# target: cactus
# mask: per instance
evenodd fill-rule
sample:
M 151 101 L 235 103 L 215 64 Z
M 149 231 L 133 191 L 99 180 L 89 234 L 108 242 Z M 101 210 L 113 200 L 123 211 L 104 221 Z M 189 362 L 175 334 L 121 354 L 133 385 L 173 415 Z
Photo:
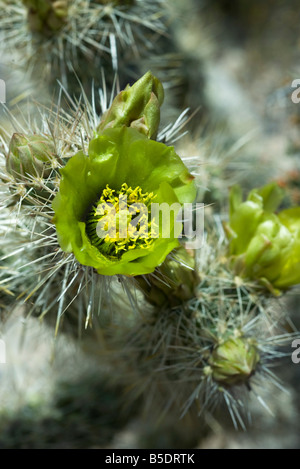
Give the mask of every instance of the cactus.
M 76 0 L 72 2 L 45 0 L 38 1 L 32 0 L 1 0 L 0 9 L 7 12 L 0 22 L 0 34 L 3 38 L 2 51 L 18 51 L 18 64 L 26 70 L 30 67 L 34 81 L 37 74 L 52 87 L 58 78 L 71 93 L 76 92 L 80 94 L 83 85 L 87 94 L 91 92 L 90 76 L 94 76 L 94 82 L 98 88 L 102 83 L 102 76 L 101 67 L 105 70 L 106 83 L 112 85 L 119 64 L 125 54 L 130 56 L 125 60 L 133 62 L 140 49 L 141 53 L 151 50 L 151 37 L 157 34 L 162 36 L 166 31 L 166 12 L 163 0 L 147 1 L 136 0 L 127 2 Z M 124 80 L 128 80 L 129 76 L 124 72 Z M 42 94 L 45 89 L 39 87 Z M 140 48 L 136 48 L 139 41 Z
M 273 183 L 253 191 L 249 194 L 246 202 L 241 202 L 241 190 L 237 187 L 232 189 L 230 201 L 230 221 L 227 227 L 227 232 L 230 239 L 230 254 L 234 261 L 235 267 L 239 274 L 258 279 L 267 284 L 272 291 L 276 293 L 300 282 L 299 258 L 300 252 L 299 246 L 300 240 L 299 222 L 300 216 L 299 206 L 281 211 L 276 216 L 274 212 L 284 197 L 278 185 Z

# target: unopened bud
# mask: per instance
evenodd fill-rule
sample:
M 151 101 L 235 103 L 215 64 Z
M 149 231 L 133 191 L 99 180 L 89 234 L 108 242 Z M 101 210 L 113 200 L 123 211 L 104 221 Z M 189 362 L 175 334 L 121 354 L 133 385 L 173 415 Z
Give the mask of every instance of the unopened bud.
M 228 386 L 241 384 L 246 382 L 253 374 L 260 359 L 260 357 L 256 346 L 251 340 L 244 338 L 230 338 L 223 343 L 217 346 L 213 351 L 209 361 L 212 372 L 213 379 L 218 382 Z
M 284 290 L 300 282 L 300 207 L 295 207 L 277 212 L 278 207 L 284 196 L 282 189 L 275 183 L 271 183 L 259 189 L 253 189 L 248 196 L 246 201 L 242 201 L 241 189 L 237 186 L 233 187 L 230 194 L 230 222 L 224 227 L 230 242 L 229 252 L 233 267 L 238 275 L 257 280 L 275 295 L 279 295 Z
M 140 287 L 141 287 L 148 301 L 153 305 L 160 306 L 167 304 L 175 306 L 191 299 L 195 296 L 195 288 L 199 281 L 198 276 L 195 270 L 195 260 L 182 246 L 174 251 L 174 258 L 167 258 L 159 268 L 154 276 L 149 276 L 146 281 L 143 277 L 138 279 Z
M 136 0 L 95 0 L 95 3 L 106 5 L 109 4 L 114 5 L 129 6 L 134 5 L 135 1 Z
M 24 5 L 28 8 L 28 23 L 31 30 L 36 33 L 40 33 L 46 36 L 53 34 L 53 32 L 60 30 L 63 26 L 65 24 L 68 12 L 68 0 L 23 0 Z

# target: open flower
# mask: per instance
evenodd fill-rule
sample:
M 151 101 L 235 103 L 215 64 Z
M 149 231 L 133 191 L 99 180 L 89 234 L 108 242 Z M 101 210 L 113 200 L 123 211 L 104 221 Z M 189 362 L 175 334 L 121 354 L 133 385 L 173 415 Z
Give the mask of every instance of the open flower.
M 173 249 L 180 245 L 174 229 L 174 216 L 170 220 L 170 237 L 163 237 L 159 225 L 159 220 L 154 220 L 151 216 L 151 203 L 181 204 L 194 201 L 196 193 L 193 178 L 173 148 L 149 139 L 135 129 L 124 126 L 106 130 L 90 142 L 87 157 L 82 151 L 72 157 L 61 171 L 60 189 L 53 202 L 54 218 L 59 244 L 64 252 L 73 252 L 77 260 L 83 265 L 94 267 L 99 274 L 107 275 L 122 274 L 133 276 L 151 273 L 160 264 Z M 154 237 L 150 226 L 158 227 Z M 99 237 L 99 229 L 104 231 L 104 235 Z M 140 217 L 139 221 L 134 225 L 131 221 L 135 220 Z M 148 208 L 144 213 L 138 207 Z M 123 199 L 126 195 L 126 204 L 122 206 Z M 131 230 L 133 225 L 137 230 Z
M 276 184 L 272 183 L 259 189 L 255 189 L 250 192 L 246 201 L 242 201 L 241 189 L 236 185 L 232 190 L 230 196 L 230 218 L 229 223 L 226 227 L 227 233 L 230 239 L 230 252 L 236 269 L 239 274 L 258 280 L 267 285 L 275 294 L 300 282 L 300 206 L 280 211 L 277 215 L 275 211 L 283 198 L 283 192 Z

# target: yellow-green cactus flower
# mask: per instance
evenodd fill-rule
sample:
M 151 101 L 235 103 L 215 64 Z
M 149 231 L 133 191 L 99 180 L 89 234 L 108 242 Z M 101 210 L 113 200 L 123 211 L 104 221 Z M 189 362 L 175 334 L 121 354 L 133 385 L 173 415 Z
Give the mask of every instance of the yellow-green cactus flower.
M 252 190 L 249 194 L 247 200 L 243 202 L 241 190 L 238 186 L 233 187 L 230 194 L 230 217 L 229 222 L 226 226 L 226 231 L 230 241 L 230 246 L 229 250 L 235 267 L 238 273 L 249 278 L 258 280 L 276 294 L 300 282 L 300 207 L 280 211 L 277 215 L 275 212 L 284 195 L 282 191 L 277 184 L 271 183 L 260 189 Z
M 106 130 L 90 142 L 87 156 L 82 151 L 73 156 L 61 171 L 60 189 L 53 202 L 54 218 L 59 244 L 64 252 L 73 252 L 78 262 L 84 265 L 94 267 L 99 274 L 107 275 L 122 274 L 132 276 L 150 273 L 165 260 L 166 256 L 175 248 L 179 246 L 179 241 L 174 232 L 174 221 L 171 220 L 171 232 L 168 238 L 163 237 L 158 227 L 157 237 L 152 238 L 152 231 L 143 234 L 137 228 L 138 236 L 130 231 L 132 217 L 130 210 L 132 204 L 142 204 L 148 209 L 147 216 L 151 216 L 150 203 L 181 204 L 194 201 L 196 193 L 193 178 L 173 148 L 161 143 L 151 140 L 135 129 L 124 126 Z M 107 236 L 99 236 L 98 227 L 99 222 Z M 122 207 L 121 201 L 125 195 L 127 199 L 126 205 Z M 124 221 L 125 210 L 125 227 L 121 225 L 121 217 Z M 149 226 L 150 217 L 143 226 Z M 115 224 L 109 225 L 114 217 Z M 113 226 L 112 233 L 108 225 Z M 125 235 L 120 232 L 125 229 Z

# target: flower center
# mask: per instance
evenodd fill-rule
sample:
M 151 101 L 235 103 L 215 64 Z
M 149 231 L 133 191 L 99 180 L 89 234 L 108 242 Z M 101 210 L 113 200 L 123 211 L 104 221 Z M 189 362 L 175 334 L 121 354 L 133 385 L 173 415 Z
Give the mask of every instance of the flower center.
M 157 227 L 155 220 L 151 218 L 151 213 L 150 206 L 156 195 L 148 192 L 144 193 L 139 185 L 134 190 L 125 183 L 123 183 L 120 190 L 111 189 L 108 184 L 103 191 L 98 201 L 93 205 L 86 218 L 86 232 L 92 244 L 103 254 L 110 257 L 120 258 L 124 252 L 138 248 L 146 249 L 154 242 L 153 232 Z

